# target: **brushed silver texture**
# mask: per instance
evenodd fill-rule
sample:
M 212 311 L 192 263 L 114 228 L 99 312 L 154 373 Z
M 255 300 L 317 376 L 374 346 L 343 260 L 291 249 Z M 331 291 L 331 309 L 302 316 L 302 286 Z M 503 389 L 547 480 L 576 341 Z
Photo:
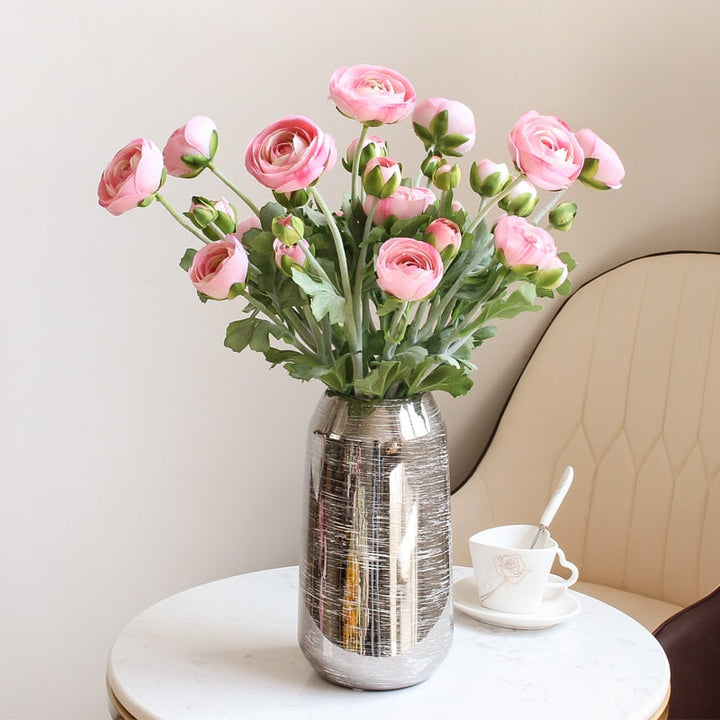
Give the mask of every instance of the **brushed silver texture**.
M 301 544 L 298 636 L 300 647 L 312 666 L 326 679 L 337 684 L 366 690 L 385 690 L 411 686 L 428 678 L 450 649 L 453 631 L 452 588 L 450 557 L 450 495 L 446 433 L 443 418 L 430 392 L 404 399 L 369 400 L 324 393 L 309 425 L 305 476 L 303 537 Z

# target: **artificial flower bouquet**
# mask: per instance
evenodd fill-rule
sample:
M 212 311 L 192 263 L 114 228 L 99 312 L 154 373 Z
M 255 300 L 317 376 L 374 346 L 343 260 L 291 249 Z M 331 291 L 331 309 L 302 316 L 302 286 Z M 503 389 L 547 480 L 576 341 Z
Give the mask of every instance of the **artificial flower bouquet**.
M 272 200 L 259 207 L 214 165 L 219 139 L 215 123 L 205 116 L 194 117 L 173 133 L 162 151 L 148 139 L 138 138 L 120 150 L 103 173 L 98 188 L 99 203 L 114 215 L 158 201 L 200 242 L 180 260 L 202 301 L 244 299 L 243 317 L 229 324 L 224 344 L 237 352 L 249 347 L 301 380 L 318 379 L 335 393 L 380 398 L 404 397 L 434 389 L 462 395 L 471 388 L 472 351 L 495 334 L 494 321 L 541 308 L 536 299 L 570 292 L 568 273 L 575 265 L 568 252 L 559 252 L 549 230 L 568 231 L 577 212 L 577 204 L 560 200 L 575 180 L 597 189 L 620 188 L 625 173 L 615 151 L 588 128 L 574 133 L 563 120 L 529 111 L 521 116 L 508 135 L 512 167 L 486 159 L 471 163 L 469 186 L 478 197 L 477 209 L 464 209 L 453 195 L 462 178 L 456 159 L 470 152 L 477 136 L 473 112 L 463 103 L 438 97 L 418 101 L 412 84 L 398 72 L 384 67 L 361 65 L 337 69 L 330 80 L 330 97 L 342 115 L 359 123 L 359 135 L 350 142 L 342 164 L 350 176 L 350 191 L 334 212 L 319 193 L 318 180 L 337 163 L 334 139 L 305 116 L 288 116 L 263 129 L 248 143 L 244 163 L 249 174 L 272 193 Z M 160 192 L 167 175 L 193 179 L 206 170 L 215 174 L 247 208 L 242 219 L 230 201 L 194 195 L 187 211 L 179 214 Z M 408 174 L 377 132 L 409 117 L 425 152 L 414 174 Z

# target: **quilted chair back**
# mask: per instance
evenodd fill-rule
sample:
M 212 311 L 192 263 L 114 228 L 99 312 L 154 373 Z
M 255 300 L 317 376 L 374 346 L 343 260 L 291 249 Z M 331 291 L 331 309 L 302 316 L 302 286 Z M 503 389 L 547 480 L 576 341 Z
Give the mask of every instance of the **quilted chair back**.
M 453 497 L 453 542 L 456 563 L 470 565 L 466 539 L 476 530 L 495 524 L 537 522 L 554 485 L 567 464 L 575 467 L 575 482 L 553 523 L 552 534 L 581 570 L 581 579 L 686 607 L 720 584 L 720 256 L 706 253 L 679 253 L 639 258 L 604 274 L 578 290 L 558 313 L 534 353 L 515 388 L 487 452 L 463 487 Z

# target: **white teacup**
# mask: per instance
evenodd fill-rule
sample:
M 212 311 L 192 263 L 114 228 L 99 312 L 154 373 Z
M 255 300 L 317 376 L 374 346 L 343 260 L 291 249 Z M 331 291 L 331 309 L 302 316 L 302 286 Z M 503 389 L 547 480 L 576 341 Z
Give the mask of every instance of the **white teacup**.
M 539 529 L 534 525 L 508 525 L 490 528 L 479 532 L 470 537 L 469 544 L 480 604 L 489 609 L 510 613 L 531 613 L 539 610 L 545 597 L 561 592 L 578 580 L 578 568 L 566 559 L 563 551 L 547 532 L 541 534 L 534 549 L 529 549 Z M 549 574 L 556 556 L 561 566 L 570 570 L 570 577 L 565 579 Z

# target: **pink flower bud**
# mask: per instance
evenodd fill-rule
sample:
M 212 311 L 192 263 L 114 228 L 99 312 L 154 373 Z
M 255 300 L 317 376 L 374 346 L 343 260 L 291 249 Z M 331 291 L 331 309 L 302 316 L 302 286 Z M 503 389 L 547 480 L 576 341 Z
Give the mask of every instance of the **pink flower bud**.
M 235 235 L 229 235 L 223 240 L 210 243 L 201 248 L 194 257 L 189 272 L 190 279 L 197 290 L 211 298 L 218 300 L 227 299 L 233 284 L 245 282 L 247 275 L 249 263 L 247 254 L 241 243 Z
M 305 266 L 307 262 L 307 257 L 303 249 L 309 250 L 309 245 L 305 239 L 301 239 L 293 245 L 287 245 L 277 238 L 273 242 L 273 248 L 276 265 L 286 272 L 287 262 L 283 263 L 283 258 L 288 258 L 301 267 Z
M 416 133 L 424 142 L 426 149 L 432 146 L 444 155 L 459 156 L 466 154 L 475 144 L 476 130 L 474 115 L 469 107 L 460 102 L 438 97 L 424 99 L 418 102 L 412 116 L 413 125 Z M 440 113 L 446 113 L 446 117 Z
M 203 116 L 197 116 L 192 118 L 183 126 L 175 130 L 167 142 L 163 151 L 163 159 L 168 173 L 173 176 L 190 178 L 195 176 L 205 168 L 213 158 L 217 149 L 217 129 L 215 123 L 210 118 Z
M 438 218 L 429 224 L 424 233 L 424 237 L 433 244 L 436 249 L 441 252 L 448 246 L 454 248 L 453 256 L 460 247 L 462 236 L 461 230 L 457 224 L 450 220 L 445 218 Z
M 617 189 L 621 187 L 625 174 L 624 166 L 614 149 L 595 134 L 592 130 L 584 129 L 576 133 L 575 136 L 584 152 L 585 158 L 585 163 L 579 179 L 586 184 L 598 189 Z

